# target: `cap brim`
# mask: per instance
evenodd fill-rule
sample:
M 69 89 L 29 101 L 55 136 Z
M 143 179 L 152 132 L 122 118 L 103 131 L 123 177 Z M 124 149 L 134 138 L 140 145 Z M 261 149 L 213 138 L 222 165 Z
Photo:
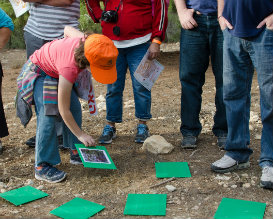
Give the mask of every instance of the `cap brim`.
M 90 67 L 91 73 L 94 79 L 98 82 L 104 84 L 113 84 L 117 79 L 117 74 L 116 65 L 113 66 L 113 68 L 107 70 L 99 68 L 95 66 L 90 65 Z

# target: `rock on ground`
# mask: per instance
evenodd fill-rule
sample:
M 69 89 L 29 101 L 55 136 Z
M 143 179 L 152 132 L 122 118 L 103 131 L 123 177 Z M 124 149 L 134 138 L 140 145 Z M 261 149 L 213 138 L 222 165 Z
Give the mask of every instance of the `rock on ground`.
M 147 138 L 143 144 L 142 150 L 145 150 L 150 152 L 154 154 L 166 154 L 171 152 L 174 148 L 174 146 L 166 141 L 162 136 L 158 135 L 154 135 L 152 136 Z

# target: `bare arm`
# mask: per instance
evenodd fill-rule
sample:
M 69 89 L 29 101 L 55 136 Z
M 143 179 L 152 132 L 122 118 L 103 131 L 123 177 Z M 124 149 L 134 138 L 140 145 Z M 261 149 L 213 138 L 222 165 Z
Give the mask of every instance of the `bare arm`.
M 185 0 L 174 0 L 174 2 L 176 6 L 177 11 L 180 23 L 182 27 L 182 28 L 187 29 L 194 29 L 192 28 L 199 26 L 193 17 L 194 9 L 188 9 L 186 6 Z
M 80 31 L 70 26 L 65 26 L 64 31 L 64 37 L 69 37 L 73 38 L 74 37 L 84 37 L 84 33 L 83 33 Z
M 224 0 L 218 0 L 218 18 L 220 26 L 222 30 L 227 29 L 225 28 L 233 29 L 233 27 L 222 15 L 224 7 Z
M 1 27 L 3 28 L 0 28 L 0 50 L 5 46 L 9 39 L 12 32 L 9 28 L 5 27 Z
M 64 77 L 60 75 L 59 79 L 58 92 L 58 105 L 59 111 L 62 117 L 62 118 L 67 126 L 76 137 L 86 146 L 94 146 L 95 142 L 93 138 L 80 129 L 80 128 L 77 124 L 70 110 L 70 101 L 73 84 L 65 79 Z
M 51 6 L 62 7 L 70 6 L 74 1 L 75 0 L 23 0 L 24 2 L 39 3 L 49 5 Z

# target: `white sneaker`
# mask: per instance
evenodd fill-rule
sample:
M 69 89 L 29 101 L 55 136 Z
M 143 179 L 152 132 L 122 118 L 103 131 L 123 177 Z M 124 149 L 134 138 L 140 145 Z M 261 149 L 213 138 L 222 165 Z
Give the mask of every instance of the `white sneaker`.
M 273 167 L 267 166 L 265 166 L 262 170 L 262 174 L 260 184 L 262 188 L 273 189 Z
M 250 165 L 249 161 L 245 162 L 239 162 L 230 157 L 226 155 L 225 155 L 220 159 L 211 164 L 211 167 L 212 171 L 219 173 L 224 173 L 232 171 L 238 169 L 244 169 L 250 166 Z

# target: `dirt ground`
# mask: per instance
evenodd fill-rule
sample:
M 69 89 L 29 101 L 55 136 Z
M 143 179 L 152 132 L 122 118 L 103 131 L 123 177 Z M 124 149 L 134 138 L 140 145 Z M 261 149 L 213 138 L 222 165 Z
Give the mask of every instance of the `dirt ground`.
M 89 169 L 82 166 L 75 166 L 69 163 L 69 151 L 61 151 L 62 164 L 58 167 L 68 173 L 66 181 L 56 184 L 51 184 L 36 180 L 34 176 L 34 150 L 24 144 L 27 139 L 35 135 L 36 120 L 35 113 L 29 125 L 25 128 L 21 125 L 19 120 L 16 116 L 14 105 L 14 99 L 16 92 L 16 79 L 25 59 L 25 50 L 16 50 L 4 51 L 0 55 L 4 70 L 3 93 L 3 98 L 10 135 L 2 140 L 5 147 L 4 153 L 0 157 L 0 191 L 3 192 L 26 185 L 30 185 L 49 194 L 48 197 L 17 207 L 0 198 L 0 218 L 57 218 L 49 213 L 50 211 L 74 198 L 79 197 L 104 205 L 105 209 L 93 217 L 96 218 L 152 218 L 140 216 L 131 217 L 122 215 L 128 193 L 168 194 L 166 217 L 155 217 L 159 218 L 213 218 L 222 197 L 241 199 L 267 203 L 264 219 L 269 219 L 273 217 L 273 209 L 272 191 L 266 190 L 259 187 L 259 182 L 261 173 L 258 163 L 260 148 L 261 126 L 259 104 L 259 95 L 256 74 L 253 80 L 252 93 L 252 101 L 250 125 L 251 133 L 251 147 L 255 150 L 251 158 L 251 168 L 220 176 L 210 171 L 210 164 L 222 156 L 224 151 L 219 150 L 211 130 L 215 108 L 214 103 L 214 96 L 215 92 L 213 75 L 209 67 L 206 76 L 206 82 L 204 86 L 202 110 L 200 115 L 200 119 L 203 125 L 203 129 L 198 141 L 198 148 L 194 150 L 184 150 L 180 149 L 181 135 L 179 131 L 180 123 L 180 84 L 178 76 L 179 64 L 179 52 L 170 50 L 167 45 L 158 60 L 166 67 L 152 89 L 152 111 L 153 119 L 149 122 L 150 134 L 155 135 L 161 135 L 176 148 L 168 155 L 152 155 L 139 150 L 141 145 L 134 143 L 135 128 L 137 122 L 134 117 L 134 105 L 130 78 L 128 74 L 124 96 L 124 111 L 123 123 L 117 125 L 117 139 L 110 145 L 106 146 L 118 170 L 111 170 Z M 153 188 L 149 188 L 165 180 L 157 179 L 155 175 L 155 167 L 154 162 L 162 162 L 171 161 L 179 161 L 188 162 L 192 176 L 191 178 L 179 178 L 162 185 Z M 85 107 L 83 114 L 83 129 L 98 139 L 104 125 L 105 111 L 105 103 L 103 98 L 106 92 L 106 87 L 95 82 L 95 91 L 100 112 L 98 116 L 91 117 Z M 169 192 L 164 186 L 172 185 L 177 189 L 173 192 Z

